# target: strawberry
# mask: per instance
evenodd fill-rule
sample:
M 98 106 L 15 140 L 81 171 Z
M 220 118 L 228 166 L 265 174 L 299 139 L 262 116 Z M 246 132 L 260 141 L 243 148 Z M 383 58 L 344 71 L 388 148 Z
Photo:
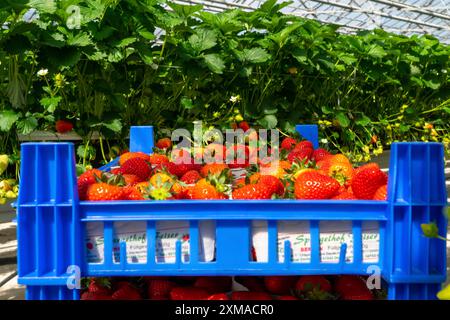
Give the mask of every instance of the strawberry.
M 223 277 L 218 276 L 216 277 L 198 277 L 193 286 L 198 288 L 202 288 L 206 290 L 211 294 L 219 293 L 223 292 L 227 292 L 231 290 L 232 280 L 232 278 L 223 276 Z
M 170 295 L 170 299 L 173 300 L 204 300 L 208 299 L 209 295 L 208 291 L 202 288 L 186 287 L 176 287 L 171 290 Z
M 329 156 L 331 155 L 328 151 L 322 148 L 317 148 L 319 149 L 314 150 L 312 157 L 312 160 L 315 160 L 317 162 L 323 160 Z
M 133 174 L 138 177 L 140 181 L 144 181 L 147 180 L 151 173 L 151 169 L 149 165 L 146 161 L 141 158 L 137 157 L 128 160 L 123 164 L 121 168 L 124 174 Z
M 119 165 L 121 166 L 128 160 L 132 158 L 140 158 L 146 161 L 148 161 L 150 160 L 150 156 L 142 152 L 126 152 L 121 155 L 119 159 Z
M 236 281 L 241 284 L 249 290 L 253 292 L 265 292 L 265 287 L 262 279 L 255 277 L 241 276 L 235 277 Z
M 334 179 L 325 175 L 321 174 L 317 172 L 305 172 L 298 176 L 295 182 L 294 190 L 296 199 L 329 199 L 334 196 L 335 196 L 340 186 L 338 182 Z
M 334 287 L 335 291 L 340 295 L 341 299 L 346 300 L 373 300 L 373 296 L 370 290 L 368 289 L 366 284 L 362 278 L 357 276 L 343 275 L 337 278 L 335 282 Z
M 387 185 L 382 185 L 384 186 L 379 187 L 376 191 L 374 195 L 373 200 L 383 200 L 381 201 L 387 200 Z
M 158 172 L 152 175 L 149 181 L 150 181 L 150 184 L 155 187 L 160 186 L 165 183 L 167 182 L 171 184 L 174 183 L 175 179 L 176 178 L 167 173 L 163 171 L 162 172 Z
M 142 297 L 139 291 L 133 286 L 130 283 L 126 282 L 120 282 L 118 285 L 118 289 L 113 293 L 112 298 L 114 300 L 142 300 Z
M 244 131 L 245 132 L 250 129 L 250 127 L 248 123 L 246 122 L 248 121 L 241 121 L 238 125 L 238 127 Z
M 227 294 L 223 293 L 216 293 L 218 294 L 214 294 L 208 297 L 207 300 L 230 300 Z
M 80 300 L 112 300 L 112 298 L 110 294 L 108 295 L 101 293 L 95 293 L 87 291 L 81 295 Z
M 283 149 L 287 151 L 289 151 L 297 144 L 297 140 L 291 137 L 288 137 L 284 138 L 280 145 L 281 149 Z
M 386 184 L 387 184 L 387 175 L 378 168 L 372 167 L 366 167 L 366 168 L 359 170 L 354 176 L 351 183 L 352 189 L 355 196 L 359 199 L 372 200 L 378 188 Z
M 133 186 L 127 186 L 123 188 L 124 200 L 145 200 L 145 199 L 142 194 L 138 189 Z
M 194 184 L 199 180 L 202 178 L 198 171 L 192 170 L 190 170 L 183 175 L 180 180 L 185 183 L 188 184 Z
M 110 284 L 108 280 L 103 278 L 91 278 L 90 281 L 88 288 L 88 292 L 101 295 L 110 296 L 111 294 Z
M 285 189 L 284 191 L 284 186 L 282 182 L 277 177 L 270 175 L 260 175 L 259 180 L 258 178 L 259 183 L 260 183 L 267 186 L 272 193 L 272 194 L 276 194 L 280 196 L 283 196 Z
M 231 300 L 272 300 L 272 298 L 268 293 L 262 292 L 241 291 L 240 291 L 236 291 L 231 293 Z
M 269 187 L 261 183 L 257 183 L 259 184 L 249 184 L 242 187 L 234 190 L 232 194 L 233 199 L 238 200 L 246 199 L 250 200 L 263 199 L 271 199 L 271 198 L 273 194 L 272 190 L 269 189 Z
M 296 150 L 313 149 L 314 149 L 312 142 L 308 141 L 309 140 L 305 140 L 297 143 L 294 148 Z
M 140 178 L 137 176 L 133 174 L 123 174 L 122 176 L 124 179 L 126 185 L 131 186 L 132 186 L 140 182 L 141 182 Z
M 172 142 L 170 138 L 162 138 L 157 141 L 156 146 L 159 149 L 167 149 L 171 147 L 172 146 Z
M 118 168 L 114 168 L 110 170 L 110 173 L 114 175 L 118 175 L 120 174 L 122 175 L 123 173 L 121 168 L 120 167 Z
M 66 120 L 58 120 L 57 122 L 56 120 L 55 128 L 58 133 L 66 133 L 72 131 L 73 127 L 73 124 L 70 122 Z
M 290 290 L 294 285 L 296 283 L 297 277 L 293 276 L 267 276 L 265 277 L 264 278 L 264 282 L 266 289 L 268 292 L 273 294 L 280 295 L 289 294 Z
M 312 275 L 310 276 L 301 276 L 298 280 L 295 285 L 295 290 L 297 290 L 301 292 L 309 292 L 315 290 L 313 289 L 318 289 L 323 292 L 331 292 L 332 288 L 331 284 L 325 277 L 318 275 Z
M 227 191 L 227 187 L 224 183 L 223 179 L 218 176 L 214 175 L 208 175 L 207 177 L 200 180 L 195 184 L 192 190 L 192 199 L 200 200 L 221 199 L 227 199 L 224 193 Z
M 124 197 L 124 192 L 122 187 L 117 186 L 113 185 L 103 182 L 99 182 L 90 185 L 87 190 L 86 195 L 86 200 L 91 201 L 101 201 L 122 200 Z
M 200 165 L 195 164 L 191 163 L 178 163 L 170 162 L 164 165 L 167 170 L 170 174 L 174 175 L 180 178 L 186 173 L 189 171 L 199 169 Z
M 219 163 L 209 163 L 211 164 L 206 164 L 201 168 L 200 172 L 203 177 L 205 177 L 209 174 L 218 174 L 225 170 L 225 169 L 229 168 L 228 165 Z
M 100 178 L 102 174 L 102 171 L 97 169 L 93 169 L 85 172 L 78 177 L 77 181 L 77 185 L 79 197 L 80 200 L 85 200 L 86 198 L 86 193 L 89 186 L 97 182 L 95 177 Z
M 329 161 L 329 165 L 327 174 L 338 179 L 342 183 L 348 180 L 351 180 L 354 172 L 353 167 L 349 159 L 345 155 L 341 154 L 336 154 L 326 159 Z
M 149 160 L 150 164 L 154 165 L 158 165 L 165 164 L 169 162 L 169 160 L 167 156 L 163 154 L 154 153 L 149 156 Z
M 298 149 L 294 148 L 289 154 L 288 153 L 287 160 L 292 163 L 296 161 L 306 161 L 310 160 L 313 153 L 313 149 L 312 148 L 308 148 Z
M 249 166 L 249 149 L 247 146 L 243 145 L 236 145 L 226 149 L 225 158 L 229 168 L 244 168 Z
M 339 193 L 335 196 L 330 199 L 337 200 L 357 200 L 357 198 L 352 194 L 354 193 L 349 192 L 346 190 Z
M 165 279 L 160 279 L 154 278 L 156 279 L 151 279 L 147 280 L 147 286 L 148 298 L 154 300 L 165 300 L 169 299 L 171 290 L 175 287 L 176 287 L 176 284 L 172 281 Z

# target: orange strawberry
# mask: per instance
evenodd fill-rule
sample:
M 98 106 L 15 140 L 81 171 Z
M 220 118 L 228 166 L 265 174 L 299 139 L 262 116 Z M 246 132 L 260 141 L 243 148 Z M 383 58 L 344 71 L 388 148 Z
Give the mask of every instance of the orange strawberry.
M 200 172 L 203 177 L 205 177 L 209 174 L 219 174 L 223 171 L 228 168 L 228 165 L 220 163 L 209 163 L 211 164 L 206 164 L 201 168 Z
M 103 182 L 98 182 L 100 183 L 95 183 L 89 186 L 86 193 L 86 199 L 89 201 L 103 201 L 118 200 L 122 200 L 124 196 L 123 187 L 116 186 Z
M 317 172 L 305 172 L 299 176 L 295 181 L 295 186 L 294 184 L 295 192 L 295 197 L 298 199 L 329 199 L 335 195 L 339 189 L 340 185 L 335 179 Z
M 124 198 L 124 200 L 145 200 L 141 192 L 133 186 L 127 186 L 123 188 Z
M 142 152 L 126 152 L 120 156 L 119 163 L 121 167 L 127 160 L 134 158 L 140 158 L 146 161 L 149 161 L 150 157 L 150 156 Z
M 374 195 L 373 200 L 387 200 L 387 185 L 382 185 L 384 186 L 379 187 L 376 191 Z
M 273 194 L 277 194 L 281 196 L 284 194 L 284 187 L 282 182 L 277 177 L 270 175 L 262 175 L 258 173 L 254 173 L 250 178 L 250 182 L 253 183 L 260 183 L 267 186 L 272 193 Z M 253 182 L 252 180 L 253 177 Z
M 159 149 L 167 149 L 171 147 L 172 146 L 172 142 L 170 138 L 162 138 L 157 141 L 156 146 Z
M 140 182 L 141 180 L 136 175 L 130 174 L 123 174 L 122 176 L 124 179 L 126 185 L 130 185 L 131 186 L 136 184 Z
M 337 154 L 328 158 L 329 163 L 328 175 L 334 177 L 343 183 L 346 181 L 351 179 L 353 175 L 353 167 L 349 159 L 345 155 L 341 154 Z
M 229 179 L 228 170 L 225 170 L 219 174 L 213 175 L 209 174 L 207 177 L 200 180 L 195 184 L 192 190 L 192 199 L 202 200 L 211 199 L 225 199 L 229 198 L 224 194 L 228 190 L 227 181 Z
M 175 181 L 175 178 L 169 174 L 164 172 L 158 172 L 151 176 L 150 180 L 150 184 L 155 187 L 159 184 L 162 184 L 167 182 L 172 183 Z
M 337 194 L 337 195 L 331 198 L 331 199 L 336 200 L 357 200 L 357 199 L 353 194 L 353 193 L 346 191 L 344 191 Z
M 150 164 L 154 165 L 158 165 L 165 164 L 169 162 L 169 160 L 167 156 L 163 154 L 154 153 L 149 156 L 149 160 Z

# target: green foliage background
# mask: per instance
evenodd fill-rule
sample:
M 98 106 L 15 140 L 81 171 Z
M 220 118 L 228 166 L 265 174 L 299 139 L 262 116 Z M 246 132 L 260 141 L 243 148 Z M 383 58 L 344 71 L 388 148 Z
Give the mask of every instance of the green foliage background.
M 234 10 L 214 14 L 203 11 L 201 6 L 186 6 L 154 0 L 70 0 L 54 1 L 32 0 L 7 0 L 0 3 L 0 105 L 0 153 L 18 153 L 17 133 L 29 133 L 36 129 L 53 130 L 56 119 L 70 119 L 75 125 L 75 129 L 85 140 L 80 153 L 86 157 L 91 130 L 99 130 L 106 138 L 121 141 L 126 137 L 130 125 L 152 124 L 159 128 L 190 127 L 193 120 L 203 120 L 206 126 L 228 127 L 238 113 L 252 124 L 292 132 L 296 123 L 320 123 L 322 137 L 327 139 L 330 146 L 351 155 L 360 162 L 397 140 L 449 141 L 450 96 L 449 71 L 450 48 L 431 36 L 404 37 L 379 30 L 360 32 L 356 35 L 339 34 L 338 27 L 283 14 L 279 10 L 286 5 L 269 0 L 253 13 Z M 37 74 L 40 69 L 48 69 L 48 74 L 42 77 Z M 102 148 L 103 160 L 107 161 L 109 151 Z M 34 18 L 30 18 L 30 8 L 37 8 Z M 232 96 L 239 97 L 238 101 L 230 102 Z M 81 18 L 77 27 L 77 16 Z

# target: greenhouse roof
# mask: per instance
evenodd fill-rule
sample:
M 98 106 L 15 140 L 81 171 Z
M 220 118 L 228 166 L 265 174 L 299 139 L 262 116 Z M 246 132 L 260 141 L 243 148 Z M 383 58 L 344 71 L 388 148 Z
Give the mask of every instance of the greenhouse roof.
M 286 7 L 282 9 L 284 13 L 317 20 L 326 23 L 332 23 L 340 26 L 339 31 L 349 33 L 353 33 L 359 30 L 368 30 L 376 28 L 382 28 L 386 31 L 409 36 L 415 34 L 430 34 L 438 38 L 441 42 L 450 44 L 450 0 L 311 0 L 294 0 Z M 183 4 L 202 4 L 207 11 L 220 12 L 227 9 L 238 8 L 245 10 L 254 10 L 265 1 L 257 0 L 177 0 L 172 2 Z

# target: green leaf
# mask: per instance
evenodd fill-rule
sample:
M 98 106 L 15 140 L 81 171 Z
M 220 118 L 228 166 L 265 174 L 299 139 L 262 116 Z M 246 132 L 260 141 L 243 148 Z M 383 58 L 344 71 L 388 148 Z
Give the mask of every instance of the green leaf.
M 441 83 L 436 79 L 426 80 L 424 79 L 422 80 L 426 87 L 428 87 L 434 90 L 439 89 L 441 85 Z
M 15 123 L 19 118 L 19 114 L 18 114 L 11 110 L 0 111 L 0 130 L 3 131 L 9 131 Z
M 249 49 L 245 49 L 241 52 L 237 52 L 238 59 L 243 63 L 261 63 L 265 62 L 270 59 L 271 55 L 265 50 L 261 48 L 253 48 Z
M 439 230 L 436 223 L 434 222 L 426 224 L 421 224 L 421 228 L 423 233 L 425 237 L 432 238 L 437 238 L 439 235 Z
M 331 109 L 329 106 L 323 106 L 321 109 L 324 114 L 329 114 L 333 113 L 332 107 Z
M 377 58 L 382 58 L 387 55 L 387 54 L 384 49 L 381 46 L 373 45 L 371 46 L 370 46 L 368 51 L 367 54 L 372 57 Z
M 217 37 L 215 32 L 210 30 L 204 29 L 198 29 L 195 34 L 191 35 L 188 40 L 189 43 L 195 52 L 198 54 L 205 50 L 209 49 L 215 46 Z
M 273 115 L 267 115 L 263 118 L 258 120 L 258 123 L 263 127 L 267 129 L 272 129 L 276 127 L 278 122 L 277 117 Z
M 211 71 L 215 73 L 222 74 L 223 70 L 225 67 L 224 61 L 222 59 L 218 54 L 206 54 L 208 55 L 204 55 L 204 60 L 206 64 Z
M 47 1 L 37 0 L 29 0 L 27 4 L 28 7 L 37 9 L 40 13 L 44 13 L 51 14 L 55 13 L 57 9 L 56 1 L 52 1 L 48 0 Z
M 192 109 L 194 106 L 192 99 L 186 97 L 182 97 L 180 101 L 181 105 L 182 106 L 186 109 Z
M 344 54 L 346 53 L 338 55 L 340 56 L 337 57 L 345 63 L 345 64 L 350 65 L 358 61 L 358 59 L 354 57 L 354 56 L 350 54 Z
M 73 35 L 69 33 L 68 35 L 67 42 L 66 40 L 67 45 L 72 46 L 83 47 L 88 46 L 93 44 L 91 37 L 85 32 L 80 32 L 79 34 Z
M 194 13 L 199 11 L 204 7 L 201 5 L 182 5 L 171 2 L 167 2 L 168 6 L 173 9 L 175 13 L 186 18 L 192 16 L 193 14 Z
M 346 128 L 347 127 L 350 125 L 350 121 L 346 114 L 344 112 L 340 112 L 336 115 L 336 119 L 342 127 Z
M 366 126 L 371 123 L 371 119 L 365 115 L 362 115 L 357 121 L 356 119 L 356 124 L 363 126 Z
M 90 145 L 86 147 L 85 145 L 80 145 L 77 149 L 77 154 L 79 158 L 84 159 L 86 156 L 86 159 L 90 160 L 94 160 L 96 156 L 96 151 L 94 147 Z
M 63 97 L 57 96 L 55 97 L 47 97 L 43 98 L 40 100 L 40 104 L 49 112 L 52 113 L 55 111 L 59 104 L 62 98 Z
M 36 118 L 32 116 L 29 116 L 28 118 L 22 119 L 17 122 L 17 127 L 19 132 L 25 135 L 27 135 L 34 131 L 37 128 L 38 122 Z
M 119 132 L 122 130 L 122 125 L 121 120 L 117 119 L 114 119 L 107 122 L 103 122 L 103 126 L 114 132 L 118 133 Z
M 154 33 L 147 30 L 142 29 L 144 30 L 139 30 L 138 33 L 140 35 L 145 39 L 148 40 L 154 40 L 156 37 Z
M 291 52 L 292 56 L 300 63 L 302 63 L 306 62 L 308 58 L 307 55 L 307 50 L 304 49 L 299 47 L 295 47 Z
M 446 113 L 450 114 L 450 107 L 444 107 L 443 109 Z
M 115 46 L 119 48 L 123 48 L 129 46 L 131 44 L 132 44 L 138 40 L 134 37 L 129 37 L 127 38 L 122 39 L 115 44 Z

